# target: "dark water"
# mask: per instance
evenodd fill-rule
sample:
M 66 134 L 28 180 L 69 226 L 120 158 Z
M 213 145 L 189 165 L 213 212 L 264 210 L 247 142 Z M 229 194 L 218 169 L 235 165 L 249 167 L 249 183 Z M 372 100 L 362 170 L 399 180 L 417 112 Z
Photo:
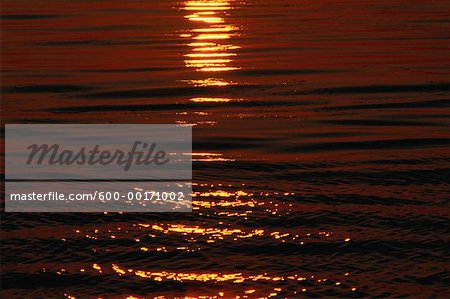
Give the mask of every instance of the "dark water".
M 450 5 L 448 1 L 385 0 L 377 1 L 285 1 L 109 1 L 3 0 L 2 5 L 2 123 L 176 123 L 194 126 L 194 213 L 181 214 L 2 214 L 2 298 L 172 298 L 229 298 L 380 297 L 449 298 L 449 203 Z

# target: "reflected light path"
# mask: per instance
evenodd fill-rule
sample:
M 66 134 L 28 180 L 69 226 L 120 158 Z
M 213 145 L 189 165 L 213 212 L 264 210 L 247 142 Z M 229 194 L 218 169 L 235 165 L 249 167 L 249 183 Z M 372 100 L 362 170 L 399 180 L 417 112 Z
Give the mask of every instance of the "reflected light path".
M 198 87 L 211 86 L 225 86 L 230 85 L 230 82 L 225 81 L 223 80 L 211 78 L 208 78 L 208 79 L 201 80 L 203 79 L 197 80 L 182 80 L 182 82 L 187 82 L 187 83 Z
M 231 23 L 228 19 L 232 10 L 236 8 L 236 0 L 201 0 L 197 1 L 189 1 L 181 2 L 180 9 L 183 13 L 184 20 L 188 20 L 188 27 L 179 34 L 187 50 L 183 55 L 184 63 L 186 68 L 195 71 L 188 74 L 193 77 L 180 81 L 189 85 L 200 88 L 205 87 L 214 87 L 218 89 L 236 84 L 223 76 L 225 73 L 239 69 L 235 61 L 238 55 L 237 50 L 242 48 L 234 43 L 240 36 L 240 26 Z M 200 94 L 200 96 L 189 99 L 190 102 L 200 105 L 222 105 L 226 103 L 241 101 L 242 99 L 225 96 L 220 93 L 210 94 Z M 196 121 L 181 118 L 175 122 L 180 125 L 194 125 L 213 126 L 219 123 L 215 120 L 206 120 L 200 119 Z M 207 155 L 195 155 L 193 161 L 216 162 L 233 161 L 223 157 Z M 189 112 L 184 112 L 185 116 Z
M 192 155 L 192 161 L 214 162 L 233 161 L 235 160 L 233 159 L 231 159 L 222 157 L 222 154 L 218 153 L 192 153 L 189 155 Z M 195 99 L 194 97 L 193 101 Z
M 183 17 L 192 22 L 193 28 L 186 33 L 180 34 L 180 37 L 190 39 L 186 44 L 190 47 L 191 53 L 184 54 L 186 67 L 195 69 L 200 72 L 224 72 L 239 69 L 235 65 L 234 67 L 232 58 L 238 54 L 232 51 L 240 48 L 240 47 L 227 42 L 230 38 L 237 36 L 239 28 L 227 23 L 226 17 L 228 11 L 232 9 L 231 0 L 204 0 L 202 1 L 186 1 L 182 9 L 189 13 Z M 211 78 L 206 80 L 220 80 Z

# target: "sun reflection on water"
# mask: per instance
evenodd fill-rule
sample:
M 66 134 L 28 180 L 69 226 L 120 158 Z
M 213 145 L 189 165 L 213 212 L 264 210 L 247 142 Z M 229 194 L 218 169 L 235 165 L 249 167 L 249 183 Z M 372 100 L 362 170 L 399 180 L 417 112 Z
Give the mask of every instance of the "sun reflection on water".
M 204 162 L 219 162 L 230 161 L 234 161 L 234 159 L 230 158 L 225 158 L 224 159 L 223 154 L 217 153 L 197 152 L 193 152 L 195 153 L 189 153 L 189 155 L 192 155 L 192 161 L 195 162 L 203 161 Z
M 320 248 L 324 244 L 347 244 L 351 246 L 350 238 L 344 233 L 327 230 L 281 226 L 262 227 L 241 225 L 235 222 L 228 222 L 223 218 L 212 222 L 194 223 L 179 221 L 173 222 L 146 220 L 133 223 L 113 224 L 92 228 L 78 228 L 73 230 L 75 238 L 68 238 L 75 240 L 85 237 L 92 241 L 94 253 L 109 253 L 110 247 L 103 248 L 104 242 L 112 239 L 116 242 L 131 242 L 127 252 L 139 255 L 153 257 L 157 255 L 165 256 L 178 253 L 197 255 L 220 247 L 241 248 L 245 249 L 250 244 L 285 244 L 289 247 L 307 250 L 313 246 Z M 219 269 L 215 268 L 199 270 L 194 268 L 181 270 L 147 266 L 149 265 L 123 261 L 107 262 L 100 260 L 70 269 L 57 269 L 56 275 L 66 275 L 75 271 L 84 275 L 110 276 L 115 275 L 125 280 L 147 281 L 158 284 L 187 283 L 213 287 L 207 294 L 189 293 L 187 297 L 178 297 L 174 294 L 170 294 L 169 298 L 297 298 L 299 294 L 305 293 L 312 296 L 320 287 L 344 291 L 350 294 L 358 292 L 349 272 L 328 274 L 312 273 L 299 267 L 298 271 L 287 272 L 263 271 L 256 269 L 237 270 L 233 268 Z M 193 193 L 193 206 L 197 208 L 199 215 L 203 213 L 212 213 L 229 217 L 238 217 L 242 214 L 249 215 L 275 212 L 286 217 L 290 214 L 294 205 L 302 206 L 293 202 L 295 192 L 265 191 L 261 192 L 246 184 L 237 185 L 221 183 L 196 183 L 196 189 Z M 220 154 L 197 152 L 201 156 L 220 157 Z M 140 296 L 134 298 L 167 298 L 161 293 L 156 297 Z M 78 297 L 66 294 L 71 299 Z M 137 295 L 128 295 L 132 298 Z
M 228 86 L 237 84 L 224 77 L 224 73 L 240 69 L 235 62 L 238 55 L 238 51 L 241 47 L 235 44 L 236 39 L 240 36 L 240 26 L 231 23 L 228 19 L 232 10 L 236 8 L 236 0 L 199 0 L 197 1 L 186 1 L 181 3 L 180 11 L 184 11 L 184 19 L 189 20 L 189 27 L 178 34 L 183 40 L 183 44 L 187 46 L 188 51 L 183 54 L 185 67 L 195 71 L 195 73 L 188 73 L 195 78 L 181 80 L 179 81 L 195 87 L 213 87 L 219 90 Z M 219 105 L 230 102 L 242 101 L 240 99 L 230 98 L 226 95 L 217 96 L 216 91 L 213 96 L 209 94 L 202 94 L 198 97 L 191 98 L 190 102 L 196 103 L 200 105 Z M 191 119 L 180 119 L 175 122 L 180 125 L 205 126 L 214 126 L 219 123 L 215 120 L 208 120 L 196 118 L 199 120 L 194 121 Z M 220 157 L 197 157 L 195 161 L 213 162 L 233 161 L 233 160 Z
M 189 39 L 188 45 L 193 53 L 189 53 L 185 55 L 185 63 L 187 68 L 194 68 L 200 72 L 224 72 L 238 69 L 238 67 L 232 65 L 233 59 L 223 59 L 211 60 L 210 57 L 232 57 L 238 54 L 232 50 L 240 49 L 239 46 L 228 43 L 223 43 L 222 40 L 228 40 L 238 35 L 239 27 L 227 23 L 227 19 L 228 11 L 232 9 L 231 0 L 204 0 L 202 1 L 186 1 L 182 9 L 189 12 L 184 17 L 190 21 L 195 28 L 191 28 L 188 32 L 180 34 L 180 37 Z
M 310 288 L 322 284 L 346 289 L 350 292 L 356 292 L 356 288 L 348 284 L 347 280 L 350 273 L 338 274 L 333 277 L 318 277 L 305 273 L 295 273 L 288 275 L 281 275 L 273 273 L 261 273 L 251 274 L 240 272 L 196 272 L 160 270 L 146 270 L 130 268 L 116 263 L 105 265 L 108 274 L 114 274 L 120 277 L 134 277 L 159 283 L 169 282 L 173 281 L 178 282 L 189 282 L 212 283 L 216 286 L 214 291 L 204 295 L 172 296 L 170 298 L 195 298 L 199 299 L 214 298 L 273 298 L 282 295 L 285 299 L 287 295 L 294 297 L 300 293 L 308 292 Z M 139 297 L 133 295 L 129 295 L 123 298 L 129 299 L 144 298 L 169 298 L 163 295 Z M 232 290 L 226 288 L 225 283 L 229 283 L 242 286 L 238 289 Z M 266 284 L 270 283 L 274 286 L 263 288 L 258 288 L 254 283 L 262 282 Z M 67 294 L 63 295 L 69 299 L 75 299 L 79 297 Z M 287 281 L 297 285 L 295 288 L 286 286 Z
M 182 80 L 182 82 L 186 82 L 197 87 L 214 86 L 227 86 L 231 84 L 232 84 L 232 82 L 228 82 L 220 79 L 210 78 L 206 78 L 208 79 L 192 80 Z

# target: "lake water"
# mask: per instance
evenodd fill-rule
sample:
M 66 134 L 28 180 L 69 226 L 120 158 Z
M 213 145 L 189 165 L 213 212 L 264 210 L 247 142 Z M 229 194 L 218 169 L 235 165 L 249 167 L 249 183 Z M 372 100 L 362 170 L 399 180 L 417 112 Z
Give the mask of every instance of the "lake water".
M 362 0 L 333 1 L 265 0 L 134 1 L 4 0 L 1 5 L 2 123 L 174 123 L 193 126 L 194 167 L 193 213 L 177 214 L 2 214 L 2 298 L 21 298 L 210 298 L 397 297 L 446 298 L 450 297 L 448 266 L 449 204 L 450 5 L 448 1 Z

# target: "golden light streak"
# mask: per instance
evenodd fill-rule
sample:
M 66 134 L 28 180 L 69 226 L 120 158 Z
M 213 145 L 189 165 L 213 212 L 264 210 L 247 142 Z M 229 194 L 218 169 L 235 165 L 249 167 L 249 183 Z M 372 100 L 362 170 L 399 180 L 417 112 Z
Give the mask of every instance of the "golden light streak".
M 217 11 L 230 10 L 231 8 L 232 7 L 220 6 L 212 7 L 214 6 L 209 7 L 205 6 L 192 6 L 188 7 L 182 8 L 187 11 L 196 11 L 213 10 Z
M 212 65 L 223 64 L 233 61 L 229 59 L 206 59 L 204 60 L 187 60 L 186 62 L 189 64 L 197 66 L 204 66 L 204 64 Z
M 227 33 L 221 34 L 215 34 L 209 33 L 205 33 L 203 34 L 199 34 L 199 35 L 194 37 L 193 39 L 198 40 L 205 40 L 222 39 L 227 39 L 231 38 L 231 34 L 225 34 Z
M 207 68 L 203 68 L 199 69 L 199 71 L 204 72 L 219 72 L 230 71 L 239 69 L 241 68 L 235 67 L 205 67 Z
M 224 21 L 224 19 L 220 17 L 206 16 L 202 16 L 202 14 L 197 13 L 193 14 L 185 16 L 184 17 L 192 21 L 209 23 L 214 24 L 219 23 L 223 23 Z M 207 15 L 209 15 L 208 13 Z
M 216 11 L 221 10 L 230 10 L 231 8 L 229 2 L 230 1 L 188 1 L 185 3 L 185 7 L 183 7 L 184 10 L 191 11 L 195 11 L 212 10 Z
M 231 100 L 233 99 L 223 98 L 195 98 L 191 99 L 192 102 L 201 103 L 225 103 L 233 101 Z
M 187 45 L 191 47 L 199 47 L 210 46 L 214 46 L 217 44 L 213 42 L 195 42 L 193 43 L 188 43 Z
M 187 67 L 205 68 L 218 67 L 222 67 L 226 65 L 222 64 L 202 63 L 190 64 L 188 61 L 187 63 Z
M 197 86 L 226 86 L 231 84 L 231 83 L 220 79 L 208 78 L 209 79 L 197 80 L 184 80 L 182 81 Z
M 205 7 L 209 7 L 214 6 L 212 7 L 219 6 L 229 6 L 229 1 L 227 0 L 221 0 L 223 1 L 217 0 L 215 1 L 211 0 L 213 1 L 187 1 L 185 5 L 188 6 L 194 6 Z
M 192 48 L 192 53 L 185 54 L 185 57 L 194 58 L 230 57 L 238 55 L 232 51 L 240 48 L 239 46 L 228 44 L 223 44 L 219 41 L 230 39 L 235 36 L 239 36 L 238 31 L 240 28 L 231 24 L 226 24 L 226 14 L 222 11 L 232 9 L 230 0 L 198 0 L 196 1 L 186 1 L 182 9 L 190 12 L 184 17 L 195 23 L 204 23 L 202 26 L 190 29 L 190 31 L 179 35 L 181 37 L 188 38 L 192 41 L 186 44 Z M 200 72 L 224 72 L 238 69 L 240 68 L 230 65 L 233 61 L 229 59 L 211 59 L 197 60 L 185 59 L 186 67 L 193 68 Z M 223 86 L 226 84 L 206 85 L 209 86 Z
M 193 51 L 210 52 L 224 51 L 232 49 L 237 49 L 241 48 L 239 46 L 225 45 L 215 45 L 217 46 L 213 46 L 207 47 L 209 46 L 194 48 Z
M 230 57 L 238 55 L 235 53 L 191 53 L 189 54 L 185 54 L 186 57 L 195 58 L 201 58 L 218 57 Z
M 211 153 L 203 152 L 205 153 L 201 152 L 196 152 L 198 153 L 192 153 L 188 155 L 197 156 L 202 156 L 206 155 L 213 156 L 222 156 L 222 154 L 218 153 Z
M 232 99 L 226 98 L 218 98 L 204 97 L 200 97 L 198 98 L 192 98 L 191 101 L 194 102 L 213 102 L 217 103 L 222 102 L 228 102 L 232 101 Z
M 242 283 L 248 281 L 273 281 L 273 282 L 289 280 L 296 280 L 300 276 L 296 274 L 287 277 L 274 275 L 272 276 L 266 273 L 253 275 L 246 275 L 240 272 L 230 273 L 210 272 L 212 273 L 182 272 L 158 271 L 149 271 L 123 268 L 114 263 L 111 268 L 120 275 L 124 275 L 121 273 L 129 273 L 129 274 L 156 281 L 177 281 L 181 282 L 188 281 L 211 282 L 215 282 L 217 283 L 230 281 L 234 283 Z M 248 294 L 252 294 L 255 290 L 251 289 L 246 292 Z
M 209 32 L 228 32 L 237 30 L 237 28 L 233 26 L 228 25 L 225 25 L 221 26 L 216 26 L 209 28 L 197 28 L 192 30 L 192 32 L 202 32 L 200 33 Z

